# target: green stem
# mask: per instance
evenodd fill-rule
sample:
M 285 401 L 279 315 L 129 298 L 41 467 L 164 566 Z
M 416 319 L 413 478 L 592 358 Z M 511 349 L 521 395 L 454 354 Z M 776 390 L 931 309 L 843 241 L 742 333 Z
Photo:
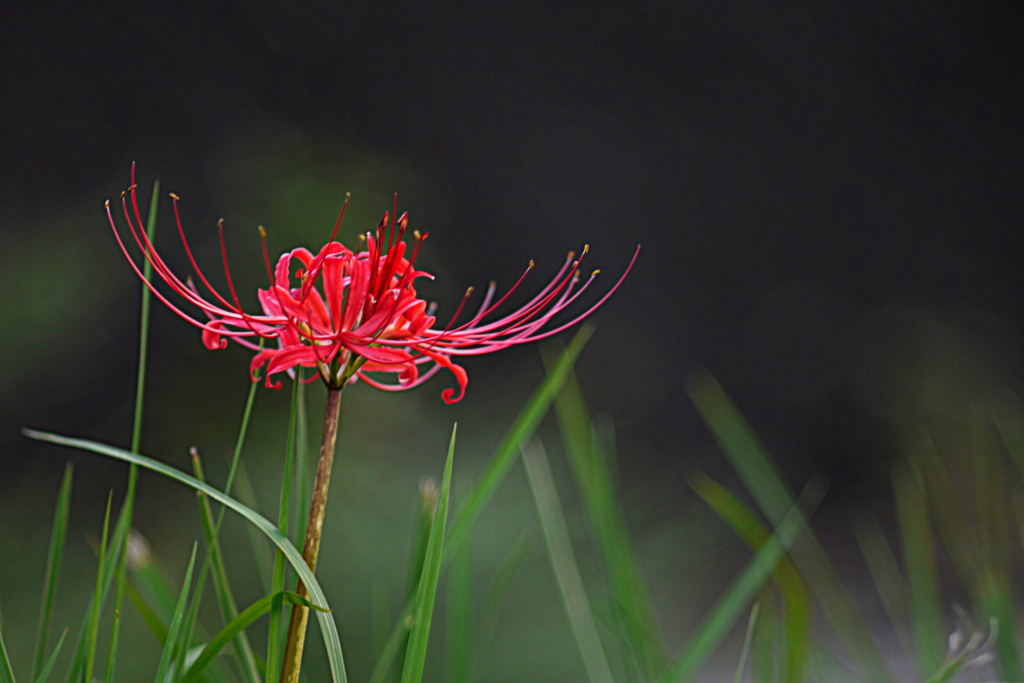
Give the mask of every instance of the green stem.
M 310 509 L 303 552 L 303 558 L 311 572 L 315 572 L 321 537 L 340 414 L 341 388 L 328 388 L 326 412 L 319 459 Z M 298 683 L 308 615 L 308 609 L 296 604 L 292 610 L 286 643 L 281 683 Z M 309 597 L 305 587 L 300 579 L 296 592 L 305 599 Z

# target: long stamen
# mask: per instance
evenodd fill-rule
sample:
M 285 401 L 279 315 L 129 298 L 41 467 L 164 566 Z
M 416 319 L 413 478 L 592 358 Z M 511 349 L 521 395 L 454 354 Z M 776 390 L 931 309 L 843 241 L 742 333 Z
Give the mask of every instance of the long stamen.
M 267 271 L 270 288 L 273 288 L 274 284 L 274 279 L 269 258 L 266 237 L 266 229 L 261 225 L 257 227 L 260 237 L 262 250 L 266 271 Z
M 252 332 L 263 338 L 273 338 L 277 335 L 269 334 L 265 334 L 259 331 L 253 326 L 253 322 L 247 314 L 243 310 L 237 295 L 230 272 L 224 237 L 224 219 L 218 220 L 218 230 L 223 262 L 227 284 L 238 313 Z

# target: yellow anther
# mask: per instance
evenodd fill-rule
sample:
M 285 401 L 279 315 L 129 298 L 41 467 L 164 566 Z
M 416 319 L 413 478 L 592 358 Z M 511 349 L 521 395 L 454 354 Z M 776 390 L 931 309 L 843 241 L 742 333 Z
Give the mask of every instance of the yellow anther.
M 599 269 L 595 269 L 592 273 L 592 277 L 596 276 L 602 271 Z
M 346 192 L 345 195 L 345 201 L 348 201 L 351 197 L 351 192 Z
M 109 198 L 108 200 L 105 200 L 105 208 L 109 208 L 110 204 Z
M 535 264 L 534 260 L 531 259 L 529 262 L 528 269 L 530 269 L 534 268 Z
M 126 191 L 122 191 L 121 194 L 121 198 L 123 199 L 126 197 L 127 193 Z
M 258 231 L 262 239 L 266 237 L 266 231 L 264 227 L 265 226 L 259 225 L 258 227 Z
M 583 249 L 583 254 L 586 254 L 589 250 L 589 244 L 585 244 L 585 245 Z
M 469 286 L 465 294 L 465 297 L 469 297 L 473 292 L 475 287 Z
M 218 228 L 221 229 L 223 228 L 225 223 L 225 219 L 221 218 L 220 218 L 217 223 Z
M 367 236 L 361 233 L 357 235 L 358 240 L 365 242 Z
M 169 193 L 170 198 L 175 201 L 180 201 L 180 197 L 174 193 Z
M 414 238 L 418 240 L 421 239 L 421 234 L 419 230 L 414 230 L 413 234 Z
M 574 251 L 570 251 L 567 256 L 567 260 L 571 260 L 575 258 L 575 254 L 576 255 Z

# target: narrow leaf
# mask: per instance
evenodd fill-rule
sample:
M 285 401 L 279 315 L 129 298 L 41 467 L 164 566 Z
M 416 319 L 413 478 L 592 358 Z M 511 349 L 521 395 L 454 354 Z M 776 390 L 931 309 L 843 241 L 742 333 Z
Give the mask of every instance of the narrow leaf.
M 38 675 L 35 679 L 35 683 L 46 683 L 55 665 L 63 644 L 67 635 L 67 628 L 62 633 L 54 650 L 50 657 L 40 671 Z
M 425 662 L 435 596 L 441 566 L 446 522 L 448 511 L 453 458 L 457 426 L 453 430 L 451 438 L 435 515 L 427 547 L 425 559 L 420 581 L 412 627 L 409 637 L 401 683 L 419 683 L 422 678 Z
M 186 607 L 194 566 L 197 549 L 197 544 L 194 544 L 178 601 L 170 623 L 168 634 L 159 662 L 155 679 L 155 683 L 166 683 L 171 657 L 178 640 L 178 635 L 183 615 Z
M 42 668 L 57 591 L 58 582 L 65 544 L 69 515 L 73 473 L 73 466 L 70 461 L 66 466 L 56 504 L 51 532 L 36 639 L 35 656 L 33 660 L 32 675 L 33 680 L 37 677 Z

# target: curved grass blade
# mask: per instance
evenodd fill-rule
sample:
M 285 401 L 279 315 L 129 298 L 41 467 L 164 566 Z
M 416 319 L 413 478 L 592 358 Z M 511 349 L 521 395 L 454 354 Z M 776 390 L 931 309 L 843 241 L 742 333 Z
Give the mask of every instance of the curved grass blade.
M 155 683 L 162 683 L 166 682 L 172 654 L 179 641 L 178 635 L 185 610 L 192 577 L 197 549 L 197 544 L 194 543 L 189 564 L 184 578 L 182 587 L 176 607 L 171 620 L 166 641 L 159 662 L 155 679 Z
M 5 646 L 2 634 L 2 614 L 0 614 L 0 683 L 15 683 L 15 678 Z
M 590 608 L 588 599 L 574 554 L 568 531 L 547 457 L 539 440 L 534 440 L 521 453 L 554 571 L 563 601 L 589 680 L 593 683 L 613 683 L 614 679 Z
M 409 638 L 401 681 L 405 683 L 420 683 L 423 674 L 435 596 L 442 560 L 444 546 L 445 526 L 448 512 L 452 467 L 457 428 L 457 424 L 453 429 L 435 514 L 427 546 L 422 574 L 420 578 L 413 623 Z
M 697 635 L 691 639 L 685 650 L 669 667 L 658 680 L 662 683 L 681 683 L 689 678 L 693 672 L 707 660 L 725 637 L 743 609 L 768 578 L 787 549 L 808 528 L 800 506 L 794 506 L 775 530 L 774 534 L 758 550 L 753 559 L 720 597 L 711 611 L 698 628 Z M 809 491 L 817 499 L 821 499 L 817 491 Z
M 32 679 L 36 678 L 43 667 L 46 645 L 53 612 L 66 537 L 69 514 L 73 471 L 73 466 L 70 461 L 66 466 L 56 504 L 50 539 L 37 632 L 35 651 L 32 669 Z
M 62 436 L 50 433 L 24 429 L 23 434 L 33 439 L 84 450 L 135 464 L 168 477 L 202 492 L 243 516 L 260 530 L 282 551 L 309 591 L 311 600 L 316 604 L 327 606 L 327 600 L 319 584 L 292 543 L 279 532 L 271 522 L 254 511 L 218 490 L 186 474 L 153 459 L 93 441 Z M 318 612 L 317 616 L 326 648 L 333 682 L 343 683 L 347 680 L 338 632 L 333 619 L 327 614 Z
M 180 683 L 196 683 L 204 670 L 208 666 L 227 644 L 246 628 L 271 610 L 273 604 L 283 602 L 295 605 L 301 605 L 308 608 L 320 611 L 329 611 L 310 602 L 298 594 L 285 591 L 279 593 L 268 595 L 254 603 L 244 610 L 205 645 L 200 653 L 182 679 Z
M 63 644 L 67 635 L 67 628 L 62 633 L 54 650 L 49 659 L 39 672 L 38 676 L 34 679 L 35 683 L 46 683 L 55 665 Z

